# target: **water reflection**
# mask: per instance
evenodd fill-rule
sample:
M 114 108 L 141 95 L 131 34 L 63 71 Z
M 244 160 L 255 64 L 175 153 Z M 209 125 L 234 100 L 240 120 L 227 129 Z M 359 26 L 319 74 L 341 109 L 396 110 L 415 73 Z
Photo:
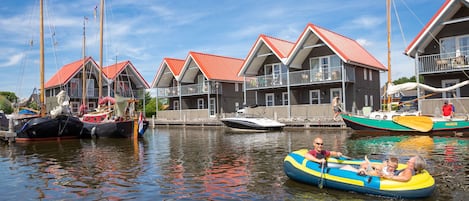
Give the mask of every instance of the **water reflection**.
M 259 133 L 227 133 L 223 129 L 211 128 L 191 128 L 161 128 L 147 131 L 144 138 L 138 141 L 127 139 L 104 139 L 92 140 L 88 139 L 52 142 L 40 142 L 0 146 L 0 178 L 3 183 L 0 191 L 3 200 L 31 199 L 64 200 L 76 199 L 91 200 L 114 200 L 127 199 L 150 200 L 339 200 L 344 199 L 367 200 L 386 200 L 388 199 L 330 189 L 320 189 L 316 186 L 309 186 L 288 179 L 283 171 L 283 160 L 288 153 L 295 150 L 312 147 L 312 140 L 319 136 L 324 139 L 325 147 L 330 150 L 338 150 L 351 157 L 362 157 L 366 155 L 374 159 L 383 159 L 390 155 L 399 156 L 402 162 L 415 153 L 424 155 L 430 165 L 429 171 L 435 175 L 438 189 L 434 196 L 424 200 L 457 200 L 460 196 L 468 193 L 467 184 L 468 167 L 468 139 L 451 137 L 407 136 L 357 137 L 352 138 L 349 132 L 341 130 L 290 130 L 281 132 Z

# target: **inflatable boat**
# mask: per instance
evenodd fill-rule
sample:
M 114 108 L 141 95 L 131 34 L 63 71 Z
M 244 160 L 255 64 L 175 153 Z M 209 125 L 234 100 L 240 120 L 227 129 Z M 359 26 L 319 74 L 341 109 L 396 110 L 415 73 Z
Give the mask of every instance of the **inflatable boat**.
M 304 154 L 307 153 L 308 149 L 302 149 L 288 154 L 284 160 L 284 171 L 289 178 L 296 181 L 320 187 L 324 187 L 375 195 L 398 198 L 419 198 L 431 196 L 435 188 L 435 182 L 432 176 L 425 170 L 421 173 L 414 175 L 409 182 L 402 182 L 385 179 L 375 176 L 359 175 L 355 172 L 341 169 L 339 168 L 345 165 L 359 166 L 364 160 L 349 160 L 342 158 L 329 158 L 326 166 L 322 168 L 320 164 L 311 161 L 304 158 Z M 406 164 L 399 164 L 397 169 L 401 170 L 405 168 Z M 375 160 L 374 163 L 381 162 Z

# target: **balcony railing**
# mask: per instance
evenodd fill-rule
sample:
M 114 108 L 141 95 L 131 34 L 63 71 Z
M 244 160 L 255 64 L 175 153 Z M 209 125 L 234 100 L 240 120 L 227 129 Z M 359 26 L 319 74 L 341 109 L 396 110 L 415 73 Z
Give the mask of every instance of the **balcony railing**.
M 290 84 L 295 86 L 300 85 L 305 85 L 317 83 L 331 82 L 342 81 L 342 71 L 340 66 L 328 69 L 327 71 L 309 70 L 290 72 Z M 255 89 L 279 87 L 287 86 L 287 78 L 288 74 L 284 73 L 276 76 L 270 75 L 264 75 L 253 77 L 247 78 L 246 89 Z
M 208 94 L 209 93 L 209 89 L 210 87 L 210 94 L 217 94 L 217 89 L 218 89 L 218 94 L 222 94 L 222 85 L 220 84 L 219 83 L 218 88 L 216 83 L 207 82 L 199 84 L 182 85 L 179 92 L 179 88 L 177 87 L 158 88 L 158 97 L 166 98 L 169 97 L 178 97 L 179 95 L 184 96 L 188 96 L 204 94 Z M 211 86 L 209 87 L 209 83 L 210 83 Z
M 469 67 L 469 51 L 464 52 L 459 52 L 440 54 L 427 55 L 419 57 L 419 73 L 424 74 L 444 72 L 453 71 L 467 70 Z

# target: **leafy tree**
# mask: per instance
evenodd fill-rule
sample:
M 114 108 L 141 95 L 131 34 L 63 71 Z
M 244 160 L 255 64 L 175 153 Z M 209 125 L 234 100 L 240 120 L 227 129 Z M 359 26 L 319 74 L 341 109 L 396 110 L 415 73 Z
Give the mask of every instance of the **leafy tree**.
M 398 79 L 393 81 L 393 83 L 394 85 L 401 84 L 409 82 L 416 82 L 416 78 L 417 77 L 413 76 L 409 78 L 405 77 L 402 77 Z M 419 79 L 420 83 L 423 83 L 424 79 L 423 76 L 420 76 Z
M 3 96 L 11 102 L 16 102 L 17 99 L 18 101 L 18 98 L 14 92 L 0 91 L 0 96 Z
M 13 112 L 13 108 L 11 103 L 5 96 L 1 95 L 0 96 L 0 110 L 1 110 L 6 114 L 11 114 Z
M 156 115 L 156 107 L 158 107 L 158 112 L 159 111 L 164 109 L 163 108 L 165 104 L 167 101 L 167 99 L 158 99 L 158 106 L 156 105 L 156 98 L 151 98 L 151 100 L 147 102 L 146 108 L 145 113 L 146 111 L 146 117 L 151 117 L 152 115 Z

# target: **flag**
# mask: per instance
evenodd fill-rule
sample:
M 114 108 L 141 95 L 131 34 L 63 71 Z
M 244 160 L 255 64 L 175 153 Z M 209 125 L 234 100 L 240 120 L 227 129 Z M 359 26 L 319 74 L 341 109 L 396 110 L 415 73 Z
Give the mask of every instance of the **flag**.
M 144 132 L 144 128 L 143 119 L 144 121 L 143 117 L 143 113 L 141 111 L 139 116 L 138 123 L 138 130 L 139 136 L 143 136 Z

